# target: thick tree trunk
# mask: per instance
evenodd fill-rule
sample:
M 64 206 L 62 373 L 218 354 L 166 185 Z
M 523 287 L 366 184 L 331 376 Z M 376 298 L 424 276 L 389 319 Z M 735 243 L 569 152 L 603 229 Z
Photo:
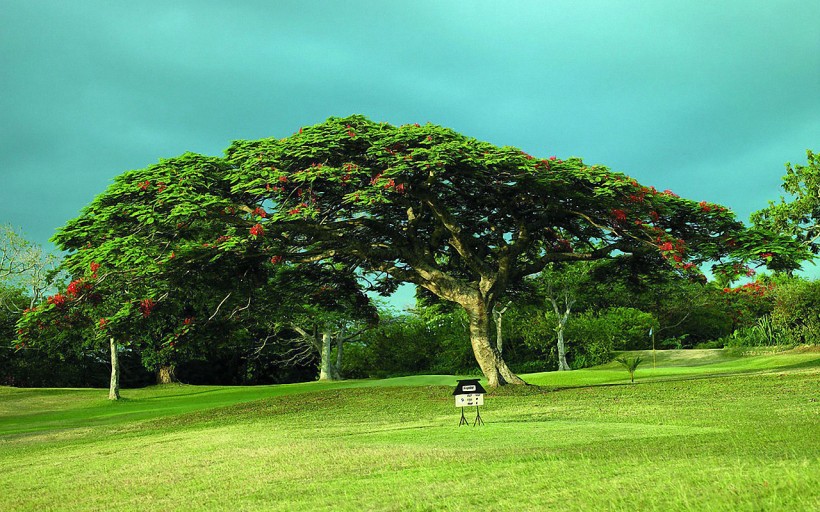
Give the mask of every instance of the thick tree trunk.
M 172 383 L 176 381 L 175 372 L 175 367 L 172 365 L 164 365 L 160 366 L 156 373 L 156 380 L 157 384 L 168 384 Z
M 464 306 L 467 311 L 469 319 L 469 329 L 471 344 L 477 361 L 491 388 L 509 384 L 527 384 L 509 369 L 502 356 L 491 341 L 490 321 L 488 308 L 485 304 L 478 302 Z
M 118 346 L 113 336 L 110 340 L 111 373 L 111 375 L 108 400 L 117 400 L 120 398 L 119 391 L 119 385 L 120 371 L 118 355 Z
M 326 331 L 322 333 L 322 348 L 320 356 L 320 371 L 319 380 L 333 380 L 331 364 L 331 342 L 332 338 L 331 333 Z

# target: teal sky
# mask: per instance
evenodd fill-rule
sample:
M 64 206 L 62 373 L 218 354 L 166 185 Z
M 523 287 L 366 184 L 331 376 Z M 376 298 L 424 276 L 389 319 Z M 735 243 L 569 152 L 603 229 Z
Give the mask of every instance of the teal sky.
M 9 222 L 43 245 L 52 233 L 104 189 L 115 175 L 189 150 L 219 156 L 233 139 L 287 136 L 305 125 L 355 113 L 396 124 L 430 121 L 500 145 L 515 145 L 534 155 L 582 156 L 588 163 L 600 163 L 686 197 L 722 203 L 744 218 L 778 196 L 785 161 L 805 162 L 805 149 L 820 150 L 820 0 L 706 1 L 350 1 L 191 1 L 149 2 L 0 0 L 0 222 Z

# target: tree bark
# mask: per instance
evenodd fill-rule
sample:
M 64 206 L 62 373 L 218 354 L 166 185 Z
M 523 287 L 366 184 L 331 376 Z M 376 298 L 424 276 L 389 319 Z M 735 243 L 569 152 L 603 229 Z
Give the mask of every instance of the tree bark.
M 564 340 L 564 331 L 574 302 L 566 294 L 564 298 L 565 311 L 562 313 L 559 308 L 557 300 L 551 297 L 549 299 L 552 304 L 558 320 L 558 325 L 556 330 L 557 336 L 558 360 L 559 371 L 566 371 L 571 370 L 566 360 L 566 352 Z
M 501 354 L 491 342 L 490 318 L 489 309 L 483 302 L 474 302 L 463 306 L 468 314 L 470 339 L 474 354 L 479 365 L 488 382 L 489 387 L 496 387 L 508 384 L 516 384 L 521 385 L 526 383 L 509 369 Z
M 343 354 L 344 332 L 343 330 L 342 332 L 337 334 L 336 341 L 336 348 L 337 352 L 336 357 L 336 361 L 332 368 L 333 372 L 332 378 L 335 380 L 341 380 L 342 378 L 341 372 L 342 366 Z
M 322 347 L 320 359 L 320 372 L 319 379 L 320 381 L 327 380 L 333 380 L 331 365 L 331 344 L 332 336 L 329 331 L 322 332 Z
M 120 369 L 118 355 L 118 347 L 115 340 L 112 336 L 110 339 L 111 375 L 108 400 L 120 400 L 119 387 Z
M 495 346 L 499 353 L 499 354 L 503 354 L 503 339 L 502 322 L 504 314 L 510 306 L 511 302 L 508 302 L 507 305 L 500 309 L 499 309 L 497 304 L 493 307 L 492 312 L 496 327 L 496 341 Z
M 568 317 L 568 313 L 559 317 L 559 323 L 557 331 L 557 341 L 558 355 L 559 371 L 567 371 L 571 369 L 567 363 L 566 358 L 566 354 L 564 338 L 564 331 Z
M 156 373 L 156 378 L 157 384 L 168 384 L 176 382 L 175 371 L 175 367 L 172 365 L 164 365 L 160 366 Z

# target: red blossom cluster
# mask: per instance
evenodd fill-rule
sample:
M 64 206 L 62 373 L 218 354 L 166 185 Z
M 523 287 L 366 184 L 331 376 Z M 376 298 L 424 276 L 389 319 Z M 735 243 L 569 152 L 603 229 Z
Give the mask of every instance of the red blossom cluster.
M 773 290 L 774 286 L 773 284 L 766 285 L 756 282 L 752 282 L 735 288 L 724 288 L 724 293 L 744 293 L 760 297 Z
M 139 307 L 143 318 L 147 318 L 151 314 L 152 310 L 156 307 L 156 302 L 152 299 L 145 299 L 140 302 Z
M 347 133 L 349 137 L 354 138 L 356 135 L 350 125 L 347 125 Z
M 105 329 L 108 323 L 108 320 L 105 318 L 100 318 L 98 323 L 98 327 L 101 329 Z
M 624 221 L 627 219 L 627 215 L 625 211 L 620 209 L 612 209 L 611 213 L 615 220 L 619 222 Z
M 100 264 L 96 262 L 91 262 L 89 266 L 93 278 L 97 278 L 97 272 L 100 267 Z
M 83 281 L 79 279 L 71 282 L 66 289 L 66 294 L 76 297 L 80 293 L 82 282 Z
M 770 252 L 760 253 L 759 256 L 760 258 L 765 259 L 771 258 L 775 256 L 775 254 Z
M 253 214 L 253 215 L 258 216 L 264 218 L 266 218 L 268 214 L 267 213 L 262 207 L 258 207 L 254 209 Z
M 147 180 L 143 182 L 140 182 L 139 187 L 140 190 L 142 191 L 146 191 L 150 186 L 150 181 Z
M 276 265 L 282 262 L 284 258 L 280 255 L 275 255 L 271 257 L 270 262 L 275 265 Z
M 678 198 L 681 197 L 668 189 L 667 189 L 662 192 L 662 194 L 663 194 L 670 197 Z
M 61 308 L 65 305 L 67 301 L 67 297 L 59 293 L 58 293 L 53 296 L 47 298 L 47 304 L 53 304 L 56 308 Z
M 158 191 L 159 193 L 163 192 L 167 187 L 165 183 L 163 182 L 159 182 L 157 183 Z
M 217 245 L 225 242 L 231 239 L 231 236 L 227 235 L 222 235 L 215 240 L 215 244 L 217 244 Z
M 194 317 L 186 317 L 183 321 L 183 325 L 185 325 L 187 326 L 192 324 L 194 320 Z
M 264 228 L 261 224 L 257 223 L 252 227 L 250 229 L 250 234 L 255 237 L 260 237 L 264 236 Z

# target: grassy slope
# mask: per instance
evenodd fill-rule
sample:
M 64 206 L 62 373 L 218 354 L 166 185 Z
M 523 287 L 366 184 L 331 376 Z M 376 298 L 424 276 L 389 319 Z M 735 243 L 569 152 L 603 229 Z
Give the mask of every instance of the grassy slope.
M 635 385 L 628 385 L 628 373 L 614 365 L 572 372 L 533 374 L 527 379 L 546 388 L 505 390 L 488 397 L 481 414 L 487 423 L 483 428 L 457 428 L 459 412 L 452 404 L 452 376 L 427 376 L 375 381 L 236 388 L 172 386 L 125 391 L 122 403 L 109 403 L 101 390 L 0 390 L 0 510 L 147 510 L 541 510 L 555 508 L 567 510 L 815 510 L 820 508 L 820 404 L 820 352 L 737 358 L 720 351 L 658 352 L 657 369 L 651 369 L 651 354 L 637 372 Z

